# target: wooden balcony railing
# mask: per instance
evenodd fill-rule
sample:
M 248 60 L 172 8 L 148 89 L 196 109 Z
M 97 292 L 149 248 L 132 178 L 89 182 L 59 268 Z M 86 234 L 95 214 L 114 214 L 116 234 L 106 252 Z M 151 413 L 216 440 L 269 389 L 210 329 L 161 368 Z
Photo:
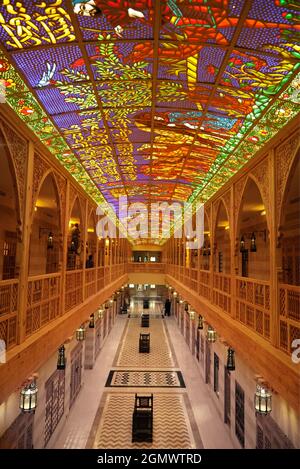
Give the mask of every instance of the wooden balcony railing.
M 209 300 L 211 300 L 211 294 L 210 281 L 211 275 L 210 277 L 210 272 L 205 270 L 199 270 L 198 281 L 198 294 Z
M 130 262 L 128 265 L 128 272 L 131 273 L 156 273 L 161 274 L 165 273 L 165 265 L 164 263 L 150 262 Z
M 300 339 L 300 286 L 296 286 L 285 284 L 279 284 L 279 301 L 280 327 L 280 336 L 279 340 L 280 348 L 290 354 L 293 350 L 291 346 L 294 339 Z
M 65 311 L 68 311 L 83 301 L 83 270 L 71 271 L 66 272 L 65 308 Z
M 218 273 L 213 273 L 213 303 L 220 307 L 221 309 L 231 315 L 232 310 L 231 297 L 231 276 L 229 275 Z
M 95 268 L 85 269 L 85 298 L 87 298 L 95 294 L 96 293 L 97 283 L 97 269 Z
M 61 273 L 56 273 L 54 274 L 48 274 L 39 276 L 29 277 L 28 281 L 27 296 L 26 322 L 25 331 L 26 336 L 27 336 L 35 332 L 48 323 L 60 315 L 60 307 L 61 279 Z
M 104 266 L 102 266 L 97 268 L 97 289 L 98 291 L 104 288 Z
M 241 277 L 236 277 L 236 318 L 245 325 L 264 337 L 266 340 L 270 340 L 270 283 L 266 281 Z
M 15 345 L 17 342 L 17 312 L 18 298 L 19 280 L 5 280 L 0 282 L 0 339 L 5 341 L 6 347 L 8 349 Z

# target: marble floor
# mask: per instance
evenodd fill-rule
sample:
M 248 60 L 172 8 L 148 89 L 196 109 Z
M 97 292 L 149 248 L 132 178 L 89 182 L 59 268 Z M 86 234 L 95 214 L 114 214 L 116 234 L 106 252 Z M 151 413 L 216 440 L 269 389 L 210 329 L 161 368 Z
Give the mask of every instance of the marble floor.
M 150 315 L 150 327 L 141 327 L 141 302 L 131 303 L 130 318 L 120 315 L 107 338 L 92 370 L 85 370 L 84 384 L 76 401 L 55 443 L 54 448 L 216 448 L 234 448 L 230 438 L 224 430 L 224 424 L 214 405 L 195 361 L 173 317 L 162 318 L 162 304 L 154 301 L 146 312 Z M 136 392 L 140 395 L 153 395 L 153 442 L 131 443 L 132 416 Z M 139 353 L 138 342 L 140 333 L 150 333 L 150 353 Z

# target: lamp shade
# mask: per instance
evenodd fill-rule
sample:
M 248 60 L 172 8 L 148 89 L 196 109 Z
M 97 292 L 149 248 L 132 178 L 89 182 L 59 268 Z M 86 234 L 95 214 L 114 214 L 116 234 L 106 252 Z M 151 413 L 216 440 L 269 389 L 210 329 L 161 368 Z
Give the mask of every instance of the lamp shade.
M 253 232 L 251 236 L 250 247 L 250 252 L 255 252 L 257 251 L 256 244 L 256 238 L 254 233 Z
M 59 370 L 64 370 L 66 366 L 65 349 L 64 345 L 63 345 L 58 349 L 58 353 L 57 368 Z
M 243 235 L 240 240 L 240 252 L 244 252 L 245 250 L 245 239 Z
M 76 337 L 77 341 L 81 341 L 85 340 L 85 328 L 82 326 L 76 330 Z
M 34 379 L 30 384 L 26 385 L 21 391 L 20 396 L 20 401 L 19 406 L 22 412 L 27 413 L 34 413 L 37 406 L 37 394 L 38 390 Z
M 47 248 L 49 249 L 53 249 L 54 245 L 53 244 L 53 233 L 51 232 L 49 232 L 48 237 L 47 244 Z
M 90 316 L 89 327 L 90 328 L 94 328 L 95 326 L 95 317 L 93 312 Z
M 207 338 L 208 342 L 211 342 L 212 343 L 216 341 L 216 332 L 213 328 L 209 327 L 208 326 L 207 334 Z
M 255 406 L 255 410 L 258 414 L 267 415 L 271 412 L 272 408 L 272 394 L 270 390 L 264 386 L 257 384 L 256 389 L 255 397 L 254 398 Z
M 199 330 L 203 330 L 203 318 L 200 314 L 198 318 L 198 328 Z
M 234 371 L 235 369 L 235 353 L 233 349 L 229 347 L 227 351 L 227 362 L 226 367 L 228 371 Z

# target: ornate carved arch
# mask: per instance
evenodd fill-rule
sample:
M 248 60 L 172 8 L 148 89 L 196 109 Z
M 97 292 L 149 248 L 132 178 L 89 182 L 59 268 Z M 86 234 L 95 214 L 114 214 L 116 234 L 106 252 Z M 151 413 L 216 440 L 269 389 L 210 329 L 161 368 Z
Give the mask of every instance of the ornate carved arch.
M 252 180 L 255 184 L 256 185 L 261 197 L 266 209 L 266 217 L 268 229 L 269 229 L 269 219 L 270 213 L 267 212 L 268 208 L 266 206 L 261 189 L 256 180 L 251 173 L 250 173 L 242 179 L 243 185 L 244 186 L 240 186 L 241 191 L 238 195 L 238 205 L 236 205 L 236 213 L 234 230 L 235 234 L 235 239 L 239 238 L 238 237 L 238 228 L 240 217 L 242 206 L 242 202 L 245 191 L 248 184 L 249 180 Z
M 258 188 L 264 204 L 266 212 L 266 216 L 268 228 L 270 227 L 271 208 L 270 197 L 270 168 L 269 159 L 267 155 L 266 155 L 263 161 L 259 164 L 249 173 L 248 177 L 252 178 L 252 179 L 256 184 Z
M 63 226 L 63 212 L 62 201 L 61 201 L 59 188 L 57 184 L 57 182 L 54 171 L 52 170 L 50 166 L 47 167 L 49 168 L 45 170 L 39 179 L 39 180 L 38 184 L 34 182 L 34 189 L 32 205 L 31 220 L 31 225 L 33 221 L 34 212 L 34 208 L 36 204 L 37 199 L 42 187 L 45 180 L 50 174 L 51 177 L 53 182 L 54 188 L 56 194 L 56 198 L 58 203 L 59 217 L 59 229 L 62 234 Z
M 8 162 L 13 183 L 13 187 L 16 199 L 17 229 L 19 239 L 22 239 L 23 221 L 24 216 L 25 194 L 26 171 L 28 152 L 28 146 L 27 141 L 21 138 L 8 126 L 4 122 L 0 122 L 0 131 L 3 137 L 3 140 L 6 145 L 6 153 L 8 157 Z
M 290 136 L 288 140 L 284 142 L 276 148 L 275 153 L 276 177 L 276 216 L 278 231 L 282 223 L 282 210 L 287 194 L 288 184 L 292 175 L 297 160 L 300 156 L 300 136 L 298 131 Z

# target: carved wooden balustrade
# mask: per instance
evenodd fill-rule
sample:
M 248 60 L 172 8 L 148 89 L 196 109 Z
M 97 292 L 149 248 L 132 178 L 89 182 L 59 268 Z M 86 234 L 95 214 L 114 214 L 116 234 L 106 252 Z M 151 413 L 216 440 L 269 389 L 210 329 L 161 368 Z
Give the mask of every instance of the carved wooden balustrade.
M 165 273 L 165 265 L 164 263 L 160 263 L 154 262 L 153 263 L 149 262 L 131 262 L 129 263 L 128 264 L 128 272 L 131 273 L 154 273 L 161 274 Z
M 17 317 L 18 295 L 19 284 L 18 280 L 5 280 L 0 282 L 0 339 L 5 341 L 6 346 L 7 350 L 17 343 Z
M 270 340 L 270 286 L 269 282 L 255 279 L 240 277 L 236 277 L 236 319 L 259 334 L 263 336 L 266 340 Z
M 220 307 L 221 309 L 231 315 L 232 310 L 231 295 L 231 276 L 226 274 L 214 273 L 213 276 L 213 295 L 212 297 L 213 303 Z
M 85 298 L 87 298 L 95 294 L 96 293 L 97 283 L 97 269 L 95 268 L 85 269 Z
M 70 271 L 66 272 L 66 279 L 65 300 L 65 311 L 68 311 L 83 301 L 83 270 L 78 270 L 76 271 Z
M 54 274 L 49 274 L 31 277 L 28 278 L 27 297 L 26 320 L 25 332 L 26 336 L 30 335 L 35 332 L 48 323 L 59 316 L 61 313 L 60 308 L 61 286 L 61 273 L 56 273 Z
M 211 299 L 210 279 L 211 278 L 210 273 L 209 271 L 205 270 L 199 270 L 198 279 L 198 294 L 209 300 Z
M 300 286 L 296 286 L 284 284 L 279 284 L 279 302 L 280 325 L 279 324 L 280 332 L 279 345 L 281 349 L 289 353 L 293 351 L 295 347 L 291 347 L 294 339 L 300 339 Z

